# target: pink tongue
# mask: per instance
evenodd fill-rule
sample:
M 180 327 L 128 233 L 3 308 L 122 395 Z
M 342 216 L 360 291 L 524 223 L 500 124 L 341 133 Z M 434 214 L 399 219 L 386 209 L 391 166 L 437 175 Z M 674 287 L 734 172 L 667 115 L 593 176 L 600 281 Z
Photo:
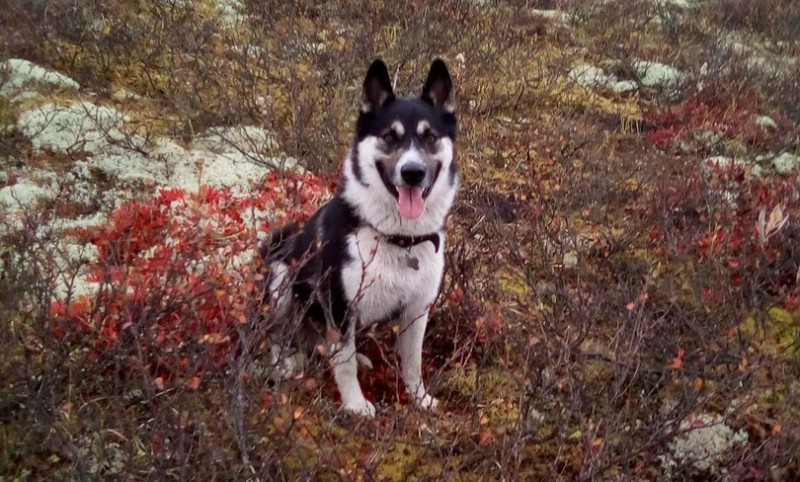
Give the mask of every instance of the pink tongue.
M 399 187 L 398 207 L 402 217 L 414 219 L 419 218 L 422 214 L 426 203 L 422 197 L 422 189 L 418 187 Z

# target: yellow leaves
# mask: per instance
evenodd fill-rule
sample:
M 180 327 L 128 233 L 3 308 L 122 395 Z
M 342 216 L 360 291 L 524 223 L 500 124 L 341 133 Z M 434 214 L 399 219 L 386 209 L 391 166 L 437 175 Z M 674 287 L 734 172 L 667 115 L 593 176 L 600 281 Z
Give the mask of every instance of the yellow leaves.
M 639 106 L 638 100 L 634 97 L 619 100 L 606 98 L 588 89 L 575 85 L 571 85 L 562 89 L 555 95 L 556 101 L 564 105 L 575 107 L 579 107 L 603 114 L 619 116 L 621 123 L 625 126 L 633 126 L 643 120 L 643 115 Z M 564 84 L 568 83 L 565 79 Z
M 749 361 L 748 361 L 747 357 L 742 357 L 739 362 L 737 367 L 738 371 L 742 372 L 746 371 L 749 365 Z

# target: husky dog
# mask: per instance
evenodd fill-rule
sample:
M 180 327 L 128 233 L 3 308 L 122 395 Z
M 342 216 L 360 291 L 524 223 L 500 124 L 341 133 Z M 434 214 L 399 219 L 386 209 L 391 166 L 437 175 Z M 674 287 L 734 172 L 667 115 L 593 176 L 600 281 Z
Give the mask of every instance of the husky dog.
M 430 307 L 437 296 L 443 275 L 444 261 L 445 222 L 460 182 L 455 160 L 456 121 L 452 82 L 446 64 L 438 58 L 432 64 L 420 97 L 400 98 L 395 96 L 386 65 L 380 60 L 374 61 L 366 73 L 353 145 L 345 160 L 340 188 L 335 196 L 302 225 L 290 224 L 274 233 L 261 251 L 270 268 L 268 292 L 265 297 L 277 319 L 297 317 L 316 326 L 317 334 L 327 334 L 334 375 L 345 410 L 368 417 L 375 416 L 375 406 L 365 398 L 357 378 L 356 330 L 382 321 L 399 320 L 399 329 L 396 347 L 401 365 L 401 375 L 407 391 L 418 406 L 428 409 L 436 407 L 438 401 L 428 393 L 421 377 L 422 347 Z

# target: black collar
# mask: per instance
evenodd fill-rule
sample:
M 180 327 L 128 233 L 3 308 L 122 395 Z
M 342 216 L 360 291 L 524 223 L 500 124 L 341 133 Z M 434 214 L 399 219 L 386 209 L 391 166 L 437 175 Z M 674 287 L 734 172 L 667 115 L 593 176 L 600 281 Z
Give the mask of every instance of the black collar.
M 423 243 L 429 241 L 433 243 L 436 253 L 440 249 L 441 239 L 439 233 L 430 233 L 430 234 L 418 236 L 392 235 L 383 235 L 388 243 L 404 248 L 409 248 Z

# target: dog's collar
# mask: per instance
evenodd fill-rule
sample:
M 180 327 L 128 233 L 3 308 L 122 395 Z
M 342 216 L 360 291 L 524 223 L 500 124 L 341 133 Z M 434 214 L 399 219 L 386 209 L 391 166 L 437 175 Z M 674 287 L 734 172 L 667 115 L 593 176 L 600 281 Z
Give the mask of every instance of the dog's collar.
M 441 239 L 439 233 L 430 233 L 430 234 L 418 236 L 390 235 L 384 235 L 384 236 L 388 243 L 404 248 L 409 248 L 423 243 L 429 241 L 433 243 L 436 253 L 440 249 Z
M 441 244 L 441 235 L 437 232 L 424 235 L 415 236 L 401 235 L 391 235 L 383 233 L 370 224 L 368 223 L 363 223 L 382 237 L 390 244 L 407 249 L 420 244 L 430 241 L 434 246 L 436 252 L 438 252 Z

